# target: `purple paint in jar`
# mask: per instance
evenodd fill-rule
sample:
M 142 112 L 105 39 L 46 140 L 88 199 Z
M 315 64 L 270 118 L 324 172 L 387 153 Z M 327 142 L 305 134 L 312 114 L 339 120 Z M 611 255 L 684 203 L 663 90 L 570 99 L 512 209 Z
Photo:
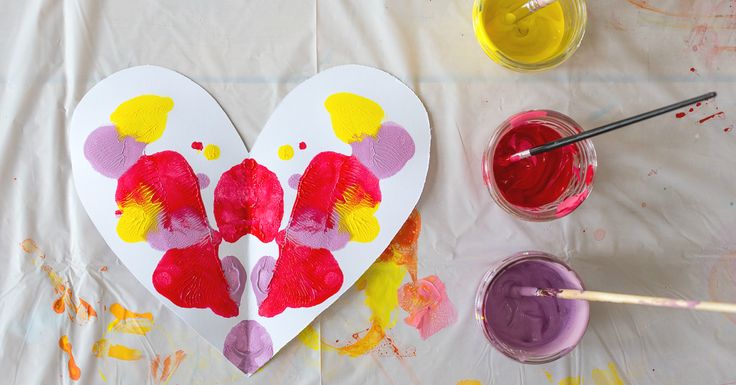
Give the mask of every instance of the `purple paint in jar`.
M 587 327 L 589 316 L 589 306 L 586 301 L 558 299 L 551 297 L 523 297 L 511 288 L 524 286 L 559 289 L 583 289 L 581 280 L 569 266 L 555 257 L 542 252 L 530 251 L 516 254 L 495 264 L 485 275 L 476 295 L 476 317 L 486 337 L 495 348 L 507 356 L 522 363 L 545 363 L 558 359 L 571 351 L 580 341 Z

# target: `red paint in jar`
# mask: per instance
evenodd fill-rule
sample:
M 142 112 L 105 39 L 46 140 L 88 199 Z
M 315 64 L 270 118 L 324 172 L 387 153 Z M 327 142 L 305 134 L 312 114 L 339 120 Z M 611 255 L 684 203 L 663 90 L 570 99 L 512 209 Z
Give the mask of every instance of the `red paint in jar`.
M 500 193 L 508 202 L 514 205 L 529 208 L 540 207 L 554 202 L 563 195 L 575 175 L 574 164 L 574 158 L 577 152 L 575 146 L 568 146 L 515 162 L 509 163 L 508 158 L 513 154 L 553 141 L 563 136 L 552 127 L 535 121 L 521 123 L 499 139 L 493 158 L 493 174 Z

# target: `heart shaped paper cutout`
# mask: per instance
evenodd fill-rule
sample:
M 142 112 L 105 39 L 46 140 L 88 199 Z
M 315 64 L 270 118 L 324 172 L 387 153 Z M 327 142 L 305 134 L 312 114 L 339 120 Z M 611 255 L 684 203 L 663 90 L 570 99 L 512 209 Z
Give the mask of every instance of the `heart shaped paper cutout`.
M 414 92 L 390 75 L 374 68 L 351 65 L 328 69 L 302 83 L 284 98 L 268 121 L 250 155 L 223 110 L 207 92 L 187 78 L 171 70 L 152 66 L 134 67 L 115 73 L 92 88 L 77 105 L 71 124 L 71 152 L 75 183 L 80 197 L 92 221 L 121 260 L 150 291 L 247 374 L 256 371 L 354 283 L 387 246 L 415 206 L 423 188 L 429 162 L 430 134 L 427 113 Z

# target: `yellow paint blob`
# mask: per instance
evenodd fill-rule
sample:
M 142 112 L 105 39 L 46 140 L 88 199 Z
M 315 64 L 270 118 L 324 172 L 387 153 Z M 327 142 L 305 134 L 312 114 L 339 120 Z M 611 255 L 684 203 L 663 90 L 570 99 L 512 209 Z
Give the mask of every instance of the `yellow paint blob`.
M 150 331 L 154 325 L 154 320 L 151 313 L 137 313 L 127 309 L 118 303 L 110 305 L 110 312 L 115 318 L 108 326 L 107 330 L 110 331 L 131 334 L 144 335 Z
M 337 137 L 342 141 L 348 144 L 361 141 L 366 136 L 376 136 L 379 130 L 384 116 L 384 112 L 380 105 L 373 101 L 364 97 L 350 93 L 344 92 L 334 94 L 328 97 L 325 102 L 325 107 L 330 114 L 333 129 Z
M 355 187 L 349 187 L 343 194 L 342 201 L 338 201 L 335 206 L 335 211 L 337 212 L 340 219 L 338 224 L 341 231 L 349 233 L 351 237 L 350 241 L 366 243 L 373 241 L 378 235 L 380 230 L 380 226 L 375 214 L 380 204 L 373 201 L 366 196 L 359 193 Z
M 157 221 L 158 215 L 162 209 L 160 202 L 153 202 L 153 192 L 148 186 L 141 185 L 122 202 L 118 204 L 122 213 L 119 219 L 116 229 L 119 236 L 123 241 L 131 243 L 145 241 L 148 232 L 157 226 Z
M 355 285 L 357 289 L 365 291 L 366 296 L 365 303 L 371 311 L 371 321 L 376 321 L 376 323 L 384 329 L 390 328 L 394 326 L 396 321 L 391 319 L 391 313 L 398 307 L 398 298 L 397 293 L 405 275 L 406 271 L 399 265 L 393 262 L 376 262 L 359 278 Z
M 567 48 L 565 32 L 565 19 L 561 5 L 557 2 L 545 7 L 525 18 L 514 23 L 507 16 L 525 2 L 514 0 L 484 0 L 481 6 L 475 8 L 473 17 L 476 28 L 475 33 L 480 43 L 489 55 L 496 60 L 495 56 L 502 55 L 514 61 L 526 64 L 534 64 L 543 62 L 558 55 Z
M 592 377 L 595 385 L 624 385 L 624 384 L 617 371 L 617 368 L 614 362 L 609 362 L 608 367 L 608 371 L 600 369 L 594 369 L 592 372 Z
M 320 346 L 321 344 L 319 332 L 311 325 L 308 325 L 297 337 L 303 344 L 313 350 L 318 351 L 320 350 Z
M 142 95 L 121 103 L 110 116 L 111 122 L 115 125 L 120 137 L 129 136 L 140 142 L 147 143 L 152 143 L 162 136 L 166 126 L 168 112 L 172 110 L 174 103 L 171 98 L 154 95 Z
M 219 158 L 221 153 L 219 146 L 212 144 L 208 144 L 204 149 L 203 153 L 206 159 L 209 160 L 215 160 Z
M 293 158 L 294 154 L 294 150 L 292 146 L 287 144 L 288 145 L 283 145 L 278 148 L 278 157 L 282 160 L 289 160 Z
M 93 355 L 99 358 L 103 358 L 108 357 L 120 360 L 129 361 L 137 360 L 141 358 L 142 354 L 139 350 L 127 347 L 119 344 L 111 345 L 107 339 L 103 338 L 93 344 L 92 349 Z

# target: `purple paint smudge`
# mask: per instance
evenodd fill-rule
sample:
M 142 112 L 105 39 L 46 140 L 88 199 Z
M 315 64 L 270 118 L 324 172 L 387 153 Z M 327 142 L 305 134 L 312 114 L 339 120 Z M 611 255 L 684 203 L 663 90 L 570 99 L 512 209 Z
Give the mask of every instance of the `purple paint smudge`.
M 166 251 L 170 249 L 180 249 L 189 247 L 199 242 L 204 238 L 212 235 L 208 224 L 204 222 L 202 217 L 189 208 L 185 208 L 169 215 L 168 224 L 164 226 L 163 213 L 159 214 L 158 226 L 157 230 L 148 233 L 146 239 L 150 246 L 157 250 Z
M 292 219 L 286 233 L 289 240 L 314 249 L 324 248 L 331 251 L 342 249 L 350 240 L 350 234 L 346 232 L 340 232 L 338 224 L 340 219 L 336 213 L 331 213 L 333 226 L 325 228 L 325 224 L 315 219 L 320 218 L 321 214 L 310 210 L 305 210 L 302 214 Z
M 244 291 L 247 274 L 244 267 L 239 259 L 233 256 L 225 256 L 220 263 L 226 280 L 228 284 L 229 297 L 239 306 L 240 306 L 242 295 Z
M 223 353 L 228 360 L 245 373 L 252 374 L 269 360 L 273 355 L 273 351 L 272 340 L 266 329 L 256 321 L 252 320 L 244 320 L 235 325 L 230 331 L 226 337 L 223 349 Z
M 270 256 L 265 256 L 260 258 L 253 268 L 251 275 L 251 285 L 259 307 L 268 295 L 270 282 L 273 276 L 276 262 L 276 259 Z
M 116 126 L 102 126 L 93 131 L 87 138 L 84 145 L 84 154 L 94 169 L 106 177 L 117 179 L 134 164 L 142 155 L 146 144 L 137 141 L 130 137 L 120 138 Z
M 382 125 L 376 137 L 366 137 L 362 141 L 351 144 L 353 155 L 364 165 L 368 168 L 380 179 L 384 179 L 392 176 L 401 170 L 404 166 L 413 156 L 415 152 L 415 145 L 413 140 L 409 133 L 401 126 L 392 122 L 385 122 Z
M 206 174 L 202 173 L 197 173 L 196 176 L 197 176 L 198 182 L 200 189 L 204 189 L 208 187 L 210 183 L 210 179 Z
M 298 187 L 299 182 L 301 178 L 301 174 L 294 174 L 289 177 L 288 182 L 289 187 L 296 190 Z

